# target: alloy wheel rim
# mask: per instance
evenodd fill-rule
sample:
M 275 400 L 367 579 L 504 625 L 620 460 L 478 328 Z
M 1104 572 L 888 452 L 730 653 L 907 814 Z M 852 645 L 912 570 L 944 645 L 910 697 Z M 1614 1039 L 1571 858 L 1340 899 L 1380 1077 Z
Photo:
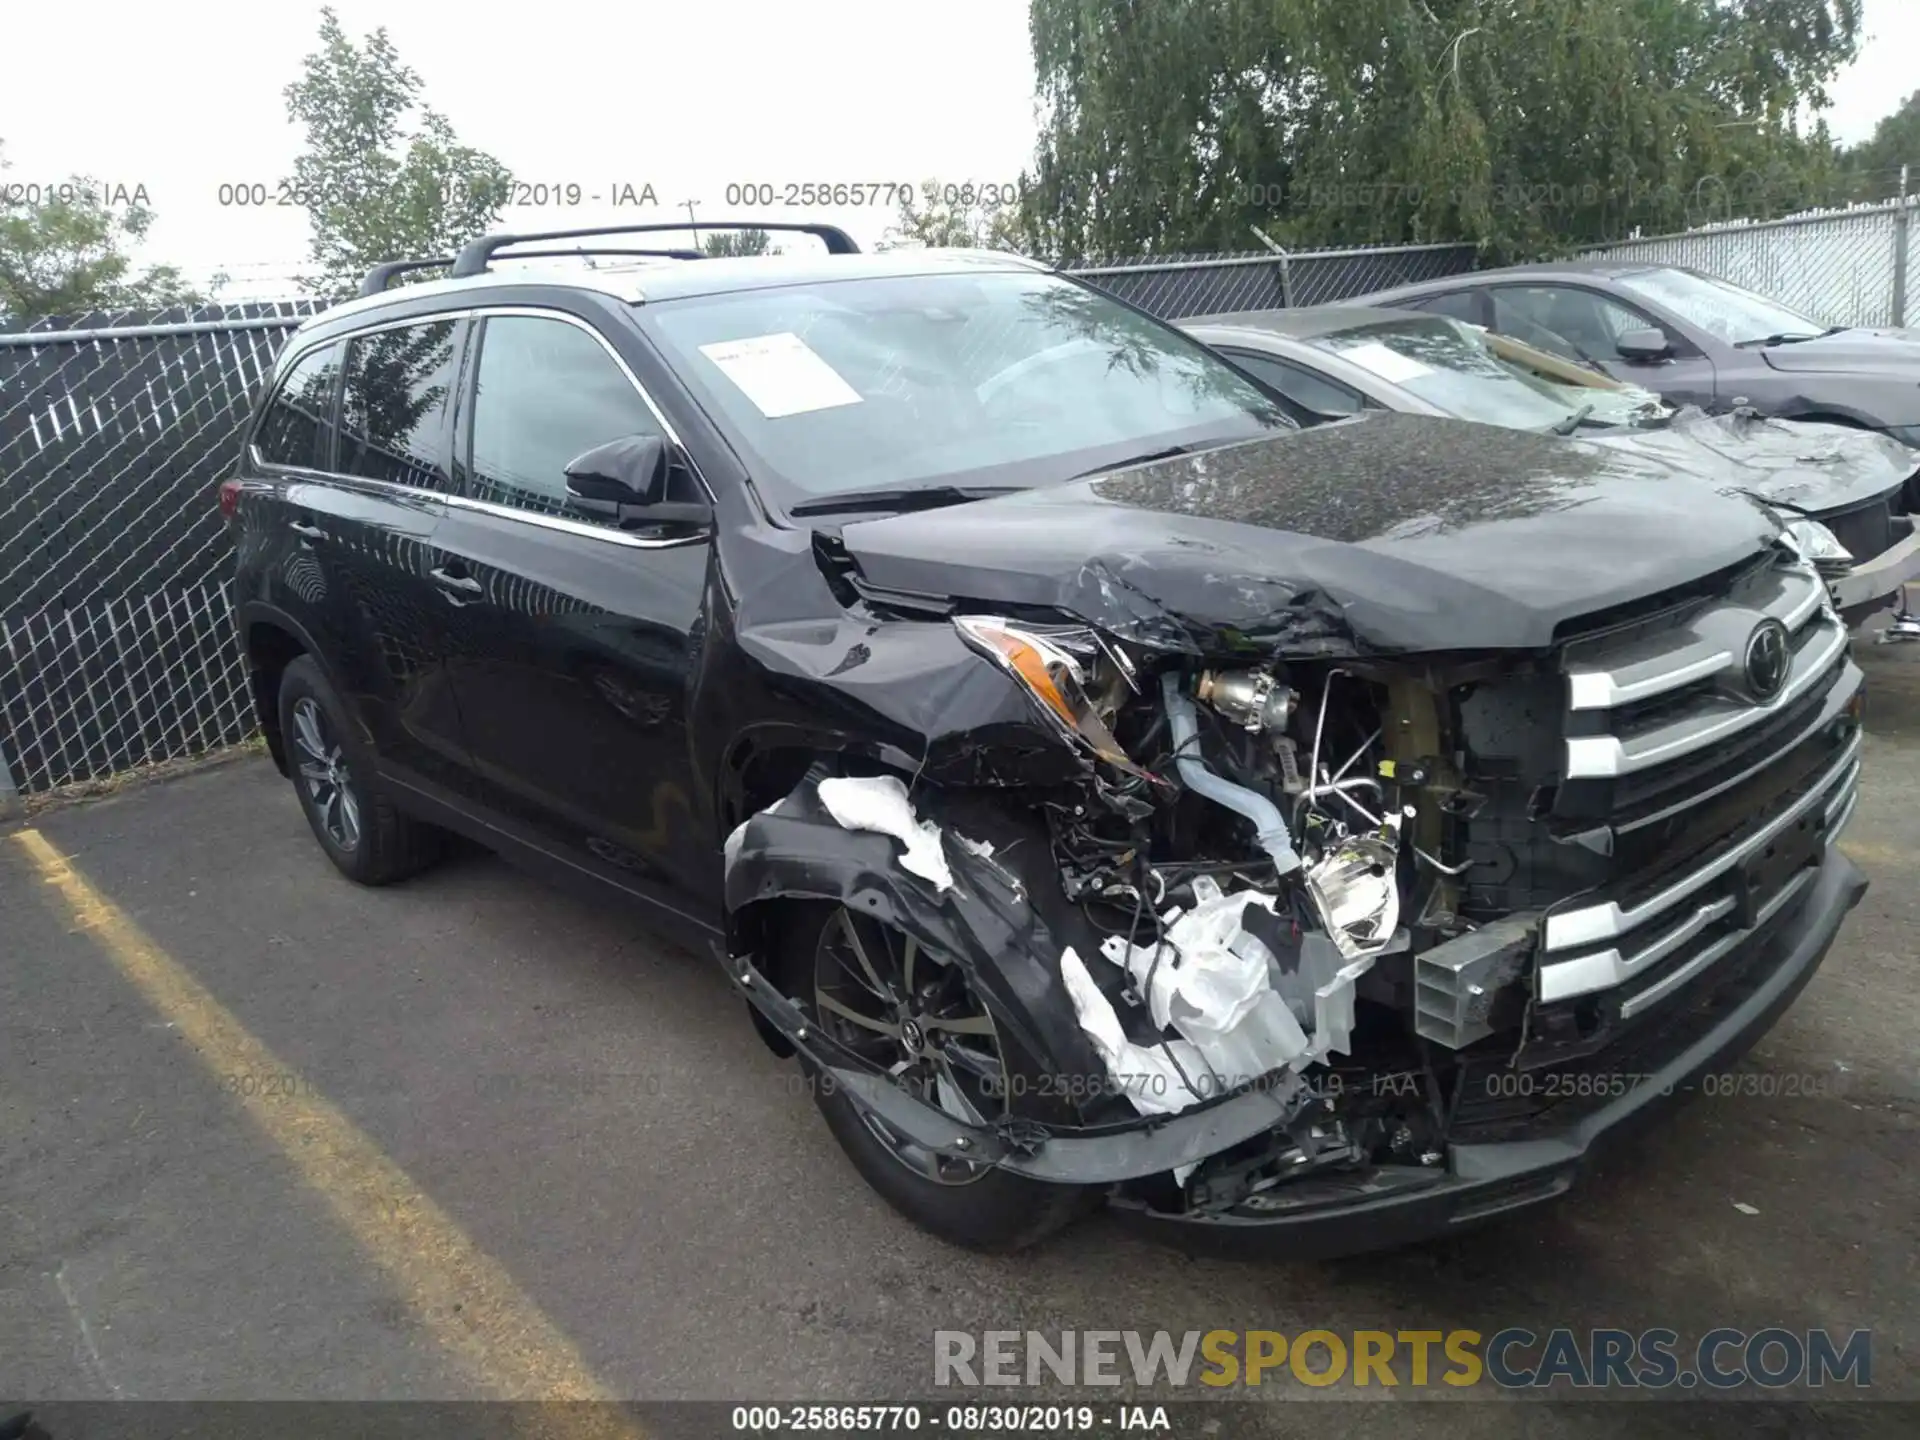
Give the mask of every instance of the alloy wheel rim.
M 840 908 L 824 928 L 816 951 L 814 994 L 815 1016 L 835 1039 L 890 1076 L 897 1085 L 965 1124 L 983 1125 L 1007 1113 L 1008 1077 L 1001 1044 L 992 1019 L 970 989 L 959 966 L 909 937 Z M 863 1109 L 860 1117 L 894 1159 L 924 1179 L 948 1186 L 975 1183 L 993 1167 L 933 1153 Z
M 344 748 L 337 740 L 324 712 L 312 697 L 301 697 L 293 707 L 293 741 L 296 752 L 296 768 L 305 789 L 307 801 L 329 839 L 343 851 L 356 850 L 361 836 L 361 814 Z

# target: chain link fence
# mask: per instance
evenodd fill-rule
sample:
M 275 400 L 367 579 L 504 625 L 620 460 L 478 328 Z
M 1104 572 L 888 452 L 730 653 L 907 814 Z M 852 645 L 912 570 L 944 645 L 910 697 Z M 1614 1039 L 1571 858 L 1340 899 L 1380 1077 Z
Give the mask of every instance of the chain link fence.
M 1476 254 L 1472 245 L 1418 245 L 1301 252 L 1273 251 L 1174 256 L 1148 261 L 1071 267 L 1074 274 L 1163 319 L 1175 320 L 1234 312 L 1321 304 L 1473 269 Z
M 1684 265 L 1761 293 L 1824 323 L 1853 326 L 1900 326 L 1906 324 L 1907 290 L 1915 258 L 1912 219 L 1915 197 L 1885 203 L 1801 214 L 1777 220 L 1715 224 L 1682 233 L 1592 247 L 1583 251 L 1587 258 Z
M 232 639 L 226 589 L 231 560 L 217 513 L 216 483 L 234 458 L 238 429 L 284 338 L 313 305 L 213 306 L 148 315 L 97 315 L 0 336 L 0 807 L 16 792 L 37 792 L 236 742 L 253 729 L 244 673 Z

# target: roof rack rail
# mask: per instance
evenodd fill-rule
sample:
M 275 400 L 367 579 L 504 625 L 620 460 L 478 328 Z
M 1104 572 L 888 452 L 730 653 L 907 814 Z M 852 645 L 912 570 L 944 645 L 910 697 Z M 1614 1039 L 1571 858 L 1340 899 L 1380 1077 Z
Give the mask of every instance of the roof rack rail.
M 710 258 L 705 251 L 687 248 L 618 248 L 593 246 L 534 250 L 515 253 L 501 258 L 518 260 L 523 259 L 563 257 L 630 256 L 665 258 L 680 260 L 701 260 Z
M 691 221 L 678 223 L 664 222 L 556 231 L 492 235 L 476 239 L 465 246 L 453 262 L 449 278 L 462 278 L 485 273 L 490 259 L 509 247 L 540 241 L 567 240 L 601 236 L 682 231 L 698 232 L 708 230 L 757 230 L 810 234 L 822 240 L 829 254 L 859 254 L 859 247 L 842 228 L 826 224 L 791 222 Z M 595 252 L 583 247 L 577 251 L 559 252 L 587 254 Z M 502 259 L 528 257 L 499 255 Z M 413 262 L 417 265 L 436 262 Z
M 418 270 L 453 265 L 457 257 L 441 257 L 436 259 L 395 261 L 384 262 L 374 266 L 364 278 L 358 293 L 361 298 L 380 293 L 387 288 L 392 278 L 400 274 Z

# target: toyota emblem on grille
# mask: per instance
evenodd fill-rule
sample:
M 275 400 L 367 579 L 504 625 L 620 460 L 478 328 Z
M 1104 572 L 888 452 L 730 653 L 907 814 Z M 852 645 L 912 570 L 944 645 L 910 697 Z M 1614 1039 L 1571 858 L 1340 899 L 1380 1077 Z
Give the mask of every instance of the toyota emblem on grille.
M 1791 667 L 1787 632 L 1783 624 L 1771 618 L 1762 622 L 1751 634 L 1745 652 L 1745 671 L 1749 689 L 1758 700 L 1770 700 L 1781 692 Z

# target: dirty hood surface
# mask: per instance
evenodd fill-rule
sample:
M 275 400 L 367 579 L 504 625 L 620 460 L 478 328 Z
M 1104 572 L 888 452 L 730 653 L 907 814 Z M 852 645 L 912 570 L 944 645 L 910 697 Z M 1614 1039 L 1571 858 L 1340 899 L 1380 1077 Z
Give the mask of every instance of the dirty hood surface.
M 1592 436 L 1593 442 L 1695 474 L 1714 483 L 1741 488 L 1812 515 L 1841 511 L 1899 490 L 1916 468 L 1915 452 L 1890 437 L 1845 426 L 1762 418 L 1748 413 L 1708 415 L 1694 406 L 1678 411 L 1667 425 Z
M 1760 355 L 1771 368 L 1785 372 L 1839 372 L 1863 370 L 1882 371 L 1891 368 L 1920 370 L 1920 330 L 1908 328 L 1861 328 L 1844 329 L 1834 334 L 1785 344 L 1760 347 Z
M 964 505 L 847 524 L 839 542 L 868 587 L 972 605 L 1063 610 L 1140 643 L 1191 652 L 1252 651 L 1326 655 L 1548 646 L 1568 620 L 1701 578 L 1759 554 L 1779 528 L 1758 503 L 1685 478 L 1668 462 L 1623 448 L 1448 419 L 1385 412 Z

